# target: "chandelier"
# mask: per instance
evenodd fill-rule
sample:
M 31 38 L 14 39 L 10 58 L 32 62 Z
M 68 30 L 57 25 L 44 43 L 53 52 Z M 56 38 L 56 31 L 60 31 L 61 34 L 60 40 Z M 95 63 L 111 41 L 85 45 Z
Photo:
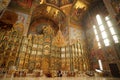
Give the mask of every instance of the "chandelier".
M 63 35 L 62 34 L 61 30 L 60 29 L 60 23 L 59 25 L 59 29 L 56 35 L 53 39 L 52 44 L 55 46 L 59 47 L 63 47 L 67 45 L 67 44 Z

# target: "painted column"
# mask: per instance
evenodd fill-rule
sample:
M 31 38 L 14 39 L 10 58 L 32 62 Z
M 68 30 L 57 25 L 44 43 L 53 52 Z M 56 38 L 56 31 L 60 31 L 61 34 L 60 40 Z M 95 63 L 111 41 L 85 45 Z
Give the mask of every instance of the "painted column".
M 31 20 L 32 14 L 33 11 L 35 7 L 34 4 L 33 4 L 30 11 L 30 15 L 28 15 L 27 23 L 25 27 L 24 28 L 23 36 L 27 36 L 27 35 L 29 28 Z
M 111 0 L 103 0 L 104 3 L 109 13 L 113 18 L 114 16 L 115 18 L 116 14 L 111 4 Z
M 117 14 L 113 8 L 111 4 L 111 0 L 103 0 L 104 3 L 106 7 L 108 12 L 109 12 L 109 14 L 112 19 L 112 22 L 113 20 L 116 25 L 117 23 L 116 19 L 115 19 Z

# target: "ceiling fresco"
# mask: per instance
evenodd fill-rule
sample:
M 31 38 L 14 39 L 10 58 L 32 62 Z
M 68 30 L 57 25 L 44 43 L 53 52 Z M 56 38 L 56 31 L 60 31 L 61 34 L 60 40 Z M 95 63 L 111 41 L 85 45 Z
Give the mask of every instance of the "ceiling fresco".
M 37 6 L 34 10 L 32 14 L 32 20 L 36 19 L 40 17 L 45 17 L 49 19 L 52 19 L 54 21 L 58 21 L 63 22 L 65 19 L 65 15 L 62 11 L 61 9 L 60 11 L 60 9 L 50 5 L 44 4 L 40 4 L 42 5 Z
M 11 1 L 8 7 L 11 9 L 24 12 L 25 13 L 29 13 L 32 5 L 33 0 L 11 0 Z
M 47 25 L 49 24 L 52 28 L 54 28 L 55 31 L 58 31 L 59 27 L 58 24 L 61 24 L 61 31 L 66 25 L 66 17 L 64 13 L 63 13 L 61 9 L 60 11 L 60 9 L 53 6 L 46 4 L 48 5 L 44 4 L 42 4 L 40 5 L 34 9 L 34 10 L 32 14 L 31 22 L 29 30 L 29 33 L 39 33 L 37 34 L 42 33 L 42 30 L 41 31 L 40 26 L 42 29 L 41 25 L 43 26 L 43 23 L 47 23 L 45 24 L 44 25 L 48 24 Z M 39 29 L 39 31 L 36 30 Z
M 58 31 L 59 27 L 59 24 L 61 24 L 61 30 L 65 30 L 63 29 L 67 27 L 65 26 L 68 26 L 67 17 L 70 16 L 70 22 L 76 24 L 80 25 L 82 23 L 82 19 L 85 13 L 90 5 L 93 5 L 94 2 L 99 1 L 101 0 L 11 0 L 10 5 L 9 3 L 8 9 L 12 9 L 12 10 L 25 13 L 30 14 L 31 7 L 33 9 L 30 25 L 29 29 L 29 33 L 33 33 L 42 34 L 42 26 L 47 25 L 49 25 L 57 31 Z M 67 8 L 70 8 L 68 14 L 66 14 L 68 10 Z M 66 9 L 64 12 L 64 8 Z M 48 24 L 43 24 L 46 23 Z M 34 5 L 34 9 L 33 7 Z M 70 6 L 67 6 L 68 5 Z
M 78 24 L 82 24 L 80 23 L 82 19 L 82 18 L 84 15 L 87 9 L 87 4 L 84 3 L 86 2 L 78 1 L 80 0 L 76 1 L 75 5 L 74 3 L 72 10 L 71 8 L 71 17 L 70 21 L 73 23 Z
M 75 1 L 73 0 L 46 0 L 47 3 L 52 4 L 58 7 L 59 7 L 69 4 L 71 4 Z

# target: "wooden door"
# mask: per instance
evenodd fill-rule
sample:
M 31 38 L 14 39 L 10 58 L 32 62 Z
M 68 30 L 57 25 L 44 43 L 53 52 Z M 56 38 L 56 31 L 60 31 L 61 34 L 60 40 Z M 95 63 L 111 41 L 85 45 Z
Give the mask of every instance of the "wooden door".
M 115 77 L 120 77 L 120 75 L 118 67 L 116 63 L 111 63 L 113 64 L 109 64 L 109 65 L 111 72 L 112 76 Z

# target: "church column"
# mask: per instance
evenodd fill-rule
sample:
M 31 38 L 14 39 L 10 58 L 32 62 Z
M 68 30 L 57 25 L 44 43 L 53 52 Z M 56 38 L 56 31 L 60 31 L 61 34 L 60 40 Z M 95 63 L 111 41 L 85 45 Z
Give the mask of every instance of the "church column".
M 74 55 L 73 57 L 74 54 L 74 50 L 73 52 L 74 46 L 73 44 L 71 47 L 71 71 L 74 71 Z
M 116 24 L 117 24 L 116 18 L 115 20 L 117 14 L 113 8 L 111 2 L 111 0 L 103 0 L 104 3 L 110 16 L 111 17 L 113 22 Z
M 111 17 L 112 16 L 114 19 L 116 15 L 116 13 L 113 8 L 111 4 L 111 0 L 103 0 L 104 3 Z
M 24 30 L 23 35 L 26 36 L 27 36 L 27 35 L 29 28 L 31 20 L 33 9 L 34 11 L 35 6 L 34 3 L 31 7 L 30 14 L 28 16 L 27 23 L 25 27 L 24 26 Z
M 70 71 L 72 71 L 72 46 L 69 46 L 69 50 L 70 58 Z

